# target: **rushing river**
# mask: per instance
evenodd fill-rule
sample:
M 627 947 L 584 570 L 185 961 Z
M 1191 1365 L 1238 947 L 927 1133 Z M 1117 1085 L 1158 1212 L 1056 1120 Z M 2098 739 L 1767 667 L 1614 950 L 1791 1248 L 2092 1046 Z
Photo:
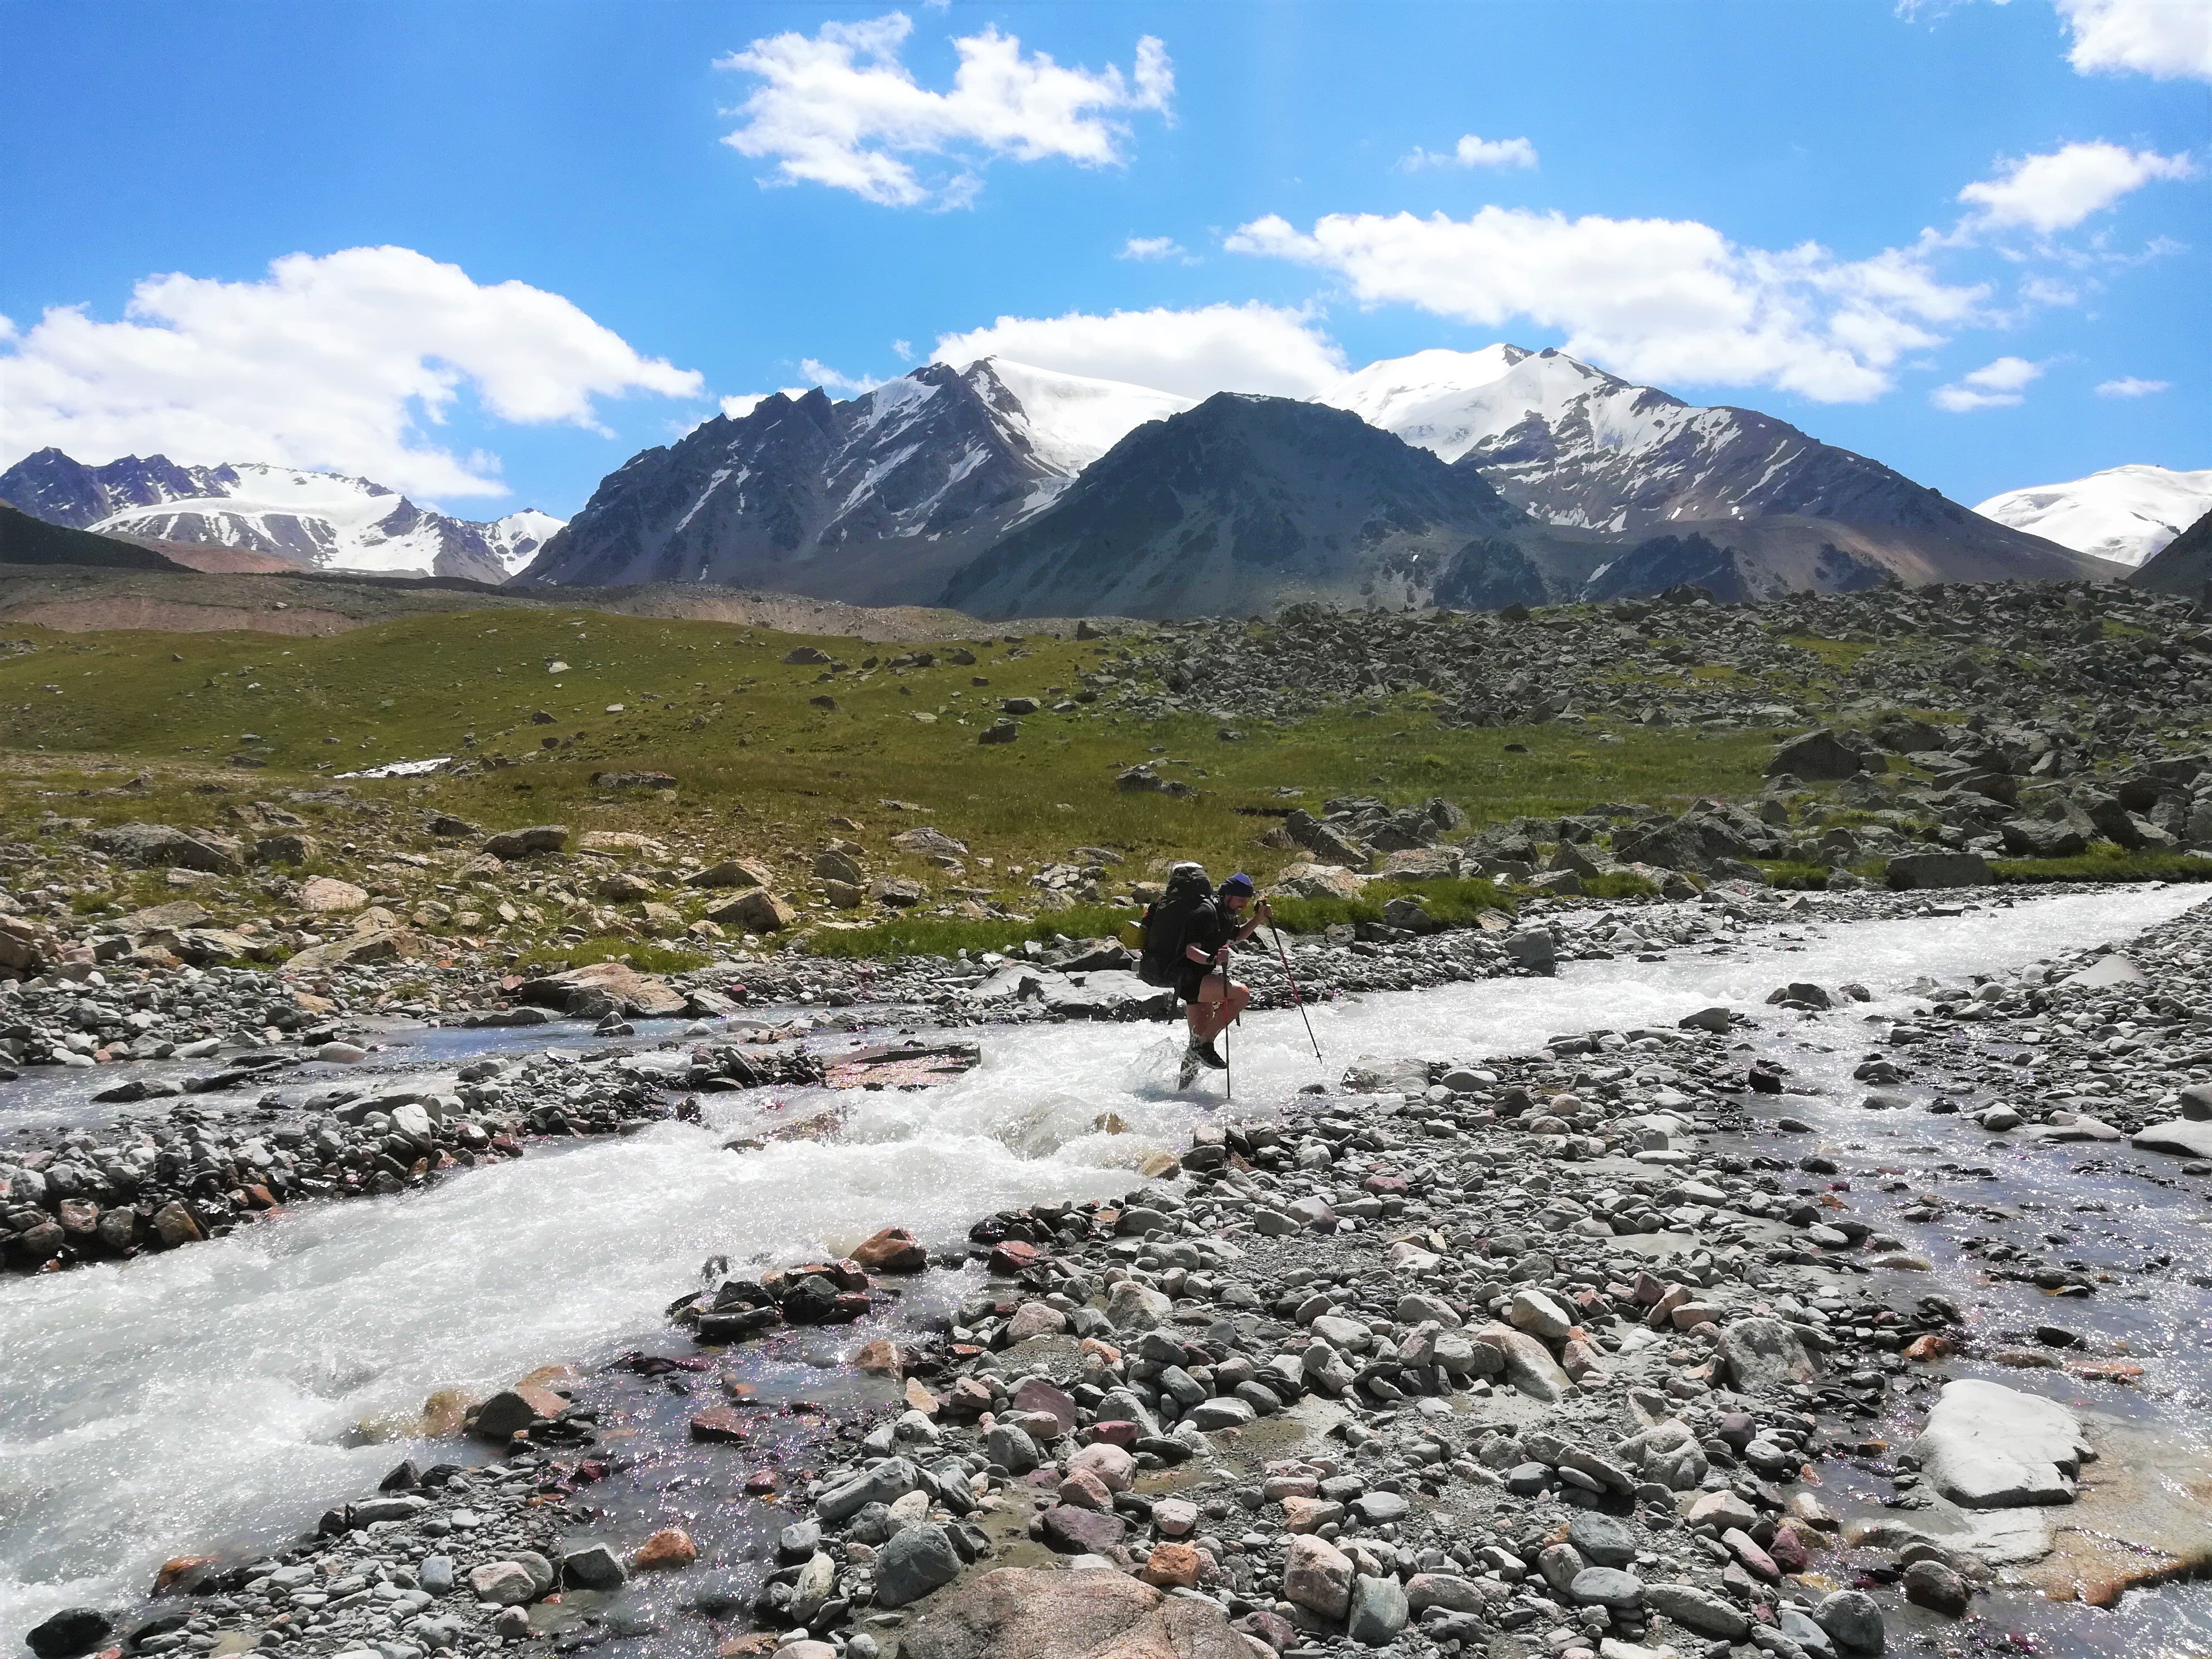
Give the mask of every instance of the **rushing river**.
M 125 1263 L 0 1282 L 0 1631 L 10 1639 L 55 1607 L 132 1600 L 164 1558 L 217 1544 L 276 1541 L 420 1447 L 351 1443 L 357 1424 L 410 1411 L 443 1385 L 497 1386 L 547 1361 L 598 1358 L 662 1328 L 661 1311 L 714 1253 L 740 1262 L 847 1247 L 882 1224 L 907 1224 L 933 1245 L 959 1240 L 978 1214 L 1014 1204 L 1118 1194 L 1146 1151 L 1182 1146 L 1201 1103 L 1155 1085 L 1160 1027 L 1079 1024 L 983 1030 L 981 1065 L 956 1083 L 921 1093 L 854 1091 L 834 1097 L 851 1115 L 834 1139 L 785 1141 L 738 1156 L 721 1142 L 820 1107 L 832 1097 L 811 1090 L 705 1097 L 708 1122 L 552 1148 L 409 1195 L 311 1206 L 213 1243 Z M 1556 1032 L 1665 1024 L 1713 1002 L 1753 1009 L 1784 980 L 1864 983 L 1876 1001 L 1837 1016 L 1826 1060 L 1787 1048 L 1789 1063 L 1837 1094 L 1787 1105 L 1831 1134 L 1990 1157 L 1978 1128 L 1917 1114 L 1892 1123 L 1855 1111 L 1847 1019 L 1908 1005 L 1913 981 L 1993 972 L 2134 933 L 2187 908 L 2203 891 L 2172 887 L 2027 901 L 1954 917 L 1761 928 L 1731 954 L 1564 963 L 1556 979 L 1486 981 L 1347 999 L 1311 1010 L 1328 1065 L 1318 1065 L 1295 1012 L 1249 1015 L 1231 1038 L 1238 1112 L 1264 1113 L 1362 1054 L 1479 1057 L 1533 1049 Z M 2066 1155 L 2046 1147 L 2011 1158 L 1985 1200 L 2006 1203 L 2063 1182 Z M 2203 1316 L 2205 1295 L 2168 1285 L 2165 1300 L 2112 1314 L 2175 1338 Z M 84 1075 L 68 1073 L 9 1086 L 0 1112 L 69 1112 Z M 2203 1246 L 2203 1220 L 2171 1199 L 2142 1226 Z M 471 1033 L 472 1047 L 542 1048 L 550 1032 Z

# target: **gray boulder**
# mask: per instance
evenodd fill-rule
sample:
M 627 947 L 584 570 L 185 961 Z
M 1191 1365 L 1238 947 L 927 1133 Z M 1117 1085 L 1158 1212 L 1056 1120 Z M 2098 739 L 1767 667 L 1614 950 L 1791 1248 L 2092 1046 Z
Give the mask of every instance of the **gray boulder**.
M 1769 777 L 1786 774 L 1813 781 L 1838 781 L 1863 770 L 1863 761 L 1857 751 L 1844 744 L 1833 732 L 1824 727 L 1779 745 L 1765 769 Z
M 125 862 L 155 867 L 179 867 L 224 875 L 241 874 L 246 866 L 242 844 L 207 830 L 186 830 L 170 825 L 131 823 L 87 831 L 82 838 L 86 846 Z
M 621 1587 L 628 1575 L 618 1558 L 605 1545 L 593 1545 L 567 1553 L 562 1559 L 563 1582 L 580 1588 L 609 1592 Z
M 1842 1590 L 1831 1593 L 1813 1607 L 1812 1618 L 1843 1654 L 1875 1654 L 1885 1650 L 1884 1618 L 1878 1604 L 1863 1591 Z
M 1794 1330 L 1779 1320 L 1756 1316 L 1734 1322 L 1723 1328 L 1719 1345 L 1721 1357 L 1737 1389 L 1748 1392 L 1813 1382 L 1819 1374 L 1818 1365 Z
M 876 1566 L 876 1601 L 887 1608 L 905 1605 L 950 1583 L 959 1575 L 960 1558 L 940 1527 L 917 1524 L 900 1530 L 880 1549 Z
M 823 1492 L 816 1501 L 816 1511 L 823 1523 L 833 1525 L 850 1516 L 872 1502 L 888 1504 L 921 1486 L 921 1471 L 909 1460 L 892 1457 Z
M 1411 1614 L 1406 1587 L 1396 1577 L 1359 1576 L 1354 1581 L 1346 1630 L 1350 1639 L 1371 1647 L 1389 1644 L 1405 1627 Z
M 1733 1604 L 1708 1591 L 1685 1584 L 1659 1583 L 1644 1586 L 1644 1601 L 1648 1608 L 1698 1633 L 1730 1641 L 1741 1640 L 1750 1631 L 1750 1620 Z
M 2094 1457 L 2074 1413 L 2054 1401 L 1984 1380 L 1961 1379 L 1948 1382 L 1912 1449 L 1926 1477 L 1941 1494 L 1964 1507 L 1980 1509 L 2070 1503 L 2075 1496 L 2075 1479 L 2082 1463 Z

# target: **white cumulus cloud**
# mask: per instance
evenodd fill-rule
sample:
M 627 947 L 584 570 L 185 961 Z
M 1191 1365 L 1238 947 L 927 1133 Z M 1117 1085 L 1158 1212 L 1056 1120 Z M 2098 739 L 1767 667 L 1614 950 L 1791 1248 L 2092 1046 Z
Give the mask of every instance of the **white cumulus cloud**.
M 1164 236 L 1146 238 L 1132 236 L 1127 240 L 1116 258 L 1135 261 L 1155 261 L 1183 257 L 1186 251 L 1173 238 Z
M 1364 306 L 1401 303 L 1494 330 L 1522 321 L 1563 331 L 1565 350 L 1647 383 L 1770 385 L 1823 401 L 1864 401 L 1888 389 L 1899 357 L 1942 342 L 1933 327 L 1968 318 L 1987 290 L 1942 283 L 1914 251 L 1890 250 L 1864 260 L 1844 261 L 1814 243 L 1778 252 L 1742 246 L 1697 221 L 1581 217 L 1488 205 L 1465 220 L 1400 213 L 1327 215 L 1304 234 L 1274 215 L 1243 225 L 1226 240 L 1231 250 L 1296 261 L 1336 275 Z
M 1042 52 L 1024 55 L 1019 40 L 993 27 L 951 41 L 960 60 L 949 92 L 924 88 L 900 59 L 913 23 L 896 12 L 868 21 L 824 23 L 813 37 L 793 32 L 763 38 L 715 61 L 717 67 L 755 76 L 762 83 L 737 111 L 744 123 L 722 140 L 742 154 L 775 161 L 772 183 L 810 182 L 844 190 L 884 205 L 957 207 L 971 202 L 981 185 L 980 167 L 992 158 L 1030 161 L 1057 157 L 1091 166 L 1119 165 L 1129 133 L 1120 115 L 1142 111 L 1168 115 L 1174 88 L 1172 68 L 1162 41 L 1148 34 L 1138 40 L 1131 71 L 1063 67 Z M 927 155 L 947 164 L 926 179 L 908 158 Z
M 2069 61 L 2079 73 L 2132 72 L 2160 78 L 2185 77 L 2212 81 L 2212 6 L 2201 0 L 2056 0 L 2072 35 Z
M 2194 177 L 2196 167 L 2188 155 L 2164 155 L 2151 150 L 2131 151 L 2118 144 L 2100 141 L 2069 143 L 2055 152 L 2029 155 L 2004 162 L 1999 178 L 1967 184 L 1957 196 L 1971 210 L 1962 227 L 1964 230 L 2021 228 L 2045 234 L 2073 228 L 2151 181 Z
M 1001 316 L 987 327 L 939 338 L 933 356 L 939 361 L 963 365 L 989 355 L 1083 376 L 1126 381 L 1199 399 L 1224 390 L 1304 398 L 1315 395 L 1341 379 L 1346 367 L 1342 351 L 1304 310 L 1249 302 L 1176 310 L 1117 311 L 1107 315 L 1072 313 L 1049 319 Z
M 456 454 L 424 440 L 467 388 L 487 413 L 506 422 L 595 426 L 594 399 L 635 391 L 696 397 L 701 376 L 639 353 L 564 297 L 514 281 L 480 285 L 459 268 L 406 248 L 383 246 L 276 259 L 264 281 L 230 283 L 173 273 L 137 283 L 120 321 L 98 321 L 82 307 L 51 307 L 0 356 L 8 392 L 0 402 L 0 465 L 49 445 L 95 465 L 127 453 L 163 454 L 184 463 L 262 462 L 356 473 L 410 493 L 434 497 L 504 494 L 493 457 Z
M 1938 408 L 1949 412 L 1964 413 L 1989 408 L 2017 405 L 2022 402 L 2024 389 L 2044 374 L 2043 365 L 2014 356 L 2005 356 L 1961 377 L 1959 380 L 1933 390 L 1929 400 Z
M 1539 165 L 1537 151 L 1532 142 L 1524 137 L 1489 141 L 1471 134 L 1462 136 L 1450 151 L 1433 152 L 1418 147 L 1401 160 L 1401 166 L 1409 170 L 1437 167 L 1534 168 Z
M 2171 381 L 2129 376 L 2100 382 L 2094 389 L 2097 395 L 2107 398 L 2133 398 L 2153 395 L 2170 389 Z

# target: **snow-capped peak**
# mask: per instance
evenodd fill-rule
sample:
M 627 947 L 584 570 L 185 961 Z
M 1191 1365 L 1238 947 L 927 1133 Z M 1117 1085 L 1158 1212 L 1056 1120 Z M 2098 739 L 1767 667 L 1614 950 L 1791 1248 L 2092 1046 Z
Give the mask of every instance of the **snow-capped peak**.
M 2140 567 L 2212 507 L 2212 470 L 2179 471 L 2136 463 L 2104 470 L 2068 483 L 2012 489 L 1982 501 L 1974 510 L 1983 516 L 2082 552 L 2132 567 Z
M 1316 400 L 1344 409 L 1449 461 L 1495 442 L 1534 416 L 1552 428 L 1577 410 L 1589 418 L 1594 441 L 1606 447 L 1638 449 L 1661 441 L 1693 411 L 1671 397 L 1617 379 L 1554 349 L 1537 352 L 1502 342 L 1469 353 L 1437 348 L 1374 363 L 1352 374 Z
M 1107 452 L 1138 426 L 1194 408 L 1195 400 L 1135 384 L 1070 374 L 994 356 L 963 366 L 963 374 L 987 369 L 1019 404 L 1019 424 L 1036 459 L 1052 471 L 1072 476 Z
M 512 577 L 528 565 L 546 540 L 564 526 L 566 521 L 533 507 L 509 514 L 480 526 L 504 573 Z

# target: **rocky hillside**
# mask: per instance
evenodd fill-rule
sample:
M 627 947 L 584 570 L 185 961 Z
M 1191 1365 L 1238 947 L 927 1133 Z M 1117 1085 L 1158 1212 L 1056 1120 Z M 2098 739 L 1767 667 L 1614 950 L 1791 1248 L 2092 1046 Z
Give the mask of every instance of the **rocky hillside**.
M 271 568 L 273 560 L 295 568 L 456 577 L 497 584 L 526 563 L 562 521 L 531 508 L 489 522 L 465 521 L 418 506 L 398 493 L 367 479 L 257 464 L 186 467 L 161 456 L 124 458 L 94 467 L 52 447 L 29 455 L 0 475 L 0 500 L 50 523 L 137 540 L 226 549 L 260 556 L 249 568 Z
M 935 604 L 950 574 L 1011 526 L 1050 501 L 1073 476 L 1135 426 L 1188 405 L 1168 394 L 984 359 L 963 368 L 933 363 L 850 400 L 834 402 L 817 388 L 798 398 L 773 394 L 739 416 L 718 416 L 669 447 L 645 451 L 604 482 L 571 526 L 550 541 L 525 574 L 530 581 L 598 585 L 670 580 L 757 587 L 867 605 Z
M 1290 399 L 1220 393 L 1189 412 L 1139 428 L 1090 469 L 1048 509 L 1012 532 L 948 583 L 945 602 L 988 617 L 1085 612 L 1165 617 L 1198 614 L 1245 614 L 1280 603 L 1309 600 L 1349 605 L 1442 603 L 1478 608 L 1543 600 L 1571 586 L 1601 555 L 1549 533 L 1480 479 L 1345 412 Z

